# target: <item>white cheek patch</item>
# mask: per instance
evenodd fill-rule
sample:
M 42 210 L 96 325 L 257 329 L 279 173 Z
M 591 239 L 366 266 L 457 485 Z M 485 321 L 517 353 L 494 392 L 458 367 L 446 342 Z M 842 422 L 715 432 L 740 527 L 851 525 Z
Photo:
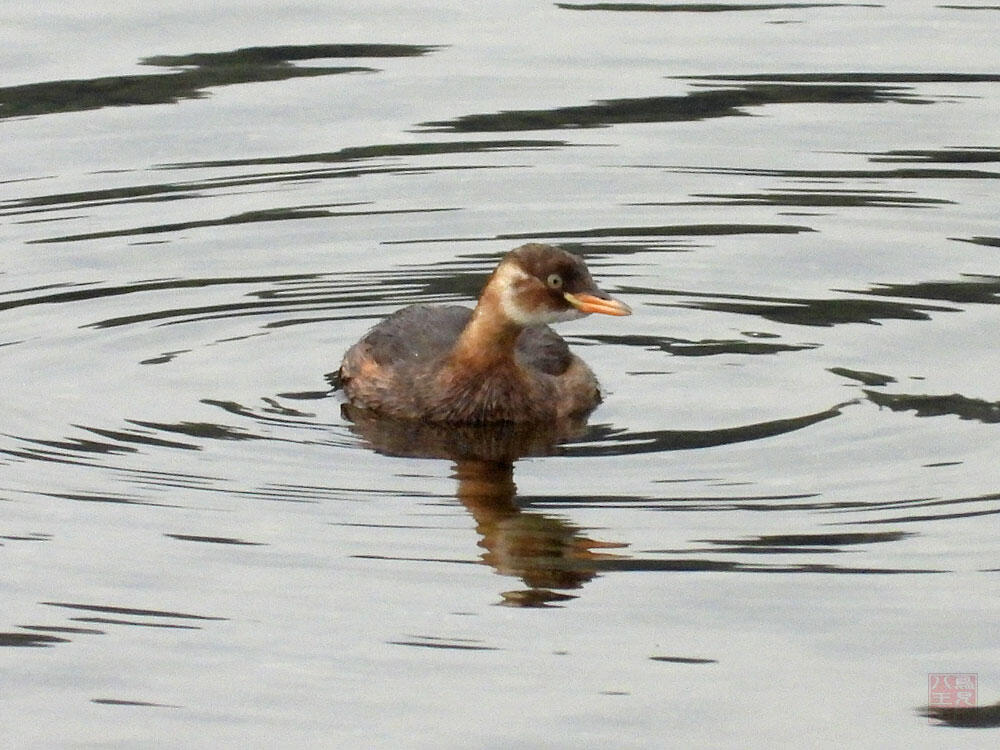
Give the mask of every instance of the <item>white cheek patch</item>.
M 504 264 L 499 268 L 494 281 L 499 291 L 500 306 L 505 316 L 516 323 L 523 326 L 532 324 L 530 312 L 519 305 L 516 298 L 519 286 L 530 283 L 531 277 L 516 266 Z

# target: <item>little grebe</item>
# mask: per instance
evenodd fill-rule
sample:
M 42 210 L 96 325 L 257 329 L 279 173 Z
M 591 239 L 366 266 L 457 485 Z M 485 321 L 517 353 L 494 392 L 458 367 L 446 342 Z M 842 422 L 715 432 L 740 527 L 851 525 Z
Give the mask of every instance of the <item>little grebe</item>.
M 346 352 L 339 372 L 342 386 L 351 403 L 389 417 L 456 423 L 543 422 L 584 415 L 601 401 L 596 376 L 546 324 L 597 314 L 630 315 L 631 308 L 598 289 L 582 259 L 553 246 L 529 243 L 508 253 L 490 276 L 474 310 L 458 306 L 413 305 L 398 311 L 377 325 Z

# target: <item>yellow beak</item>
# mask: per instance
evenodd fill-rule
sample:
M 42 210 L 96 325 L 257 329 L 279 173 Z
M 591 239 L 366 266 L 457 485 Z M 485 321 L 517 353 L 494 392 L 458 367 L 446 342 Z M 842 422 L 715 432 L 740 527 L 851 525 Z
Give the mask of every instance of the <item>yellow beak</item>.
M 595 313 L 618 316 L 626 316 L 632 313 L 631 309 L 624 303 L 611 298 L 603 298 L 584 293 L 574 294 L 564 292 L 564 298 L 577 309 L 585 313 Z

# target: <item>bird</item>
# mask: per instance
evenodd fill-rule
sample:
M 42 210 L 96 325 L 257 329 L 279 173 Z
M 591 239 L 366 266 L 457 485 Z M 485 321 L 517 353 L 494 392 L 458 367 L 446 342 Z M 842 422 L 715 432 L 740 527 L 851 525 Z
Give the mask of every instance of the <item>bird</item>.
M 541 424 L 588 415 L 601 401 L 600 387 L 593 372 L 548 325 L 596 313 L 624 317 L 632 313 L 627 304 L 598 289 L 583 259 L 551 244 L 528 243 L 510 251 L 503 256 L 483 287 L 474 310 L 463 306 L 415 304 L 399 310 L 377 324 L 344 353 L 338 379 L 350 405 L 393 419 L 472 425 L 504 423 Z

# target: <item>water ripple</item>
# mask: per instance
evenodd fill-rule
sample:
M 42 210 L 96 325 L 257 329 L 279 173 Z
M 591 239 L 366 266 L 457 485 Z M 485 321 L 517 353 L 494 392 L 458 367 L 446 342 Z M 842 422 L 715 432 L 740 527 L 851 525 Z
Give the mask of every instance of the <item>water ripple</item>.
M 590 104 L 546 109 L 520 110 L 462 115 L 453 119 L 421 122 L 419 126 L 423 131 L 467 133 L 472 132 L 506 132 L 607 127 L 622 124 L 695 121 L 722 117 L 745 116 L 748 109 L 778 104 L 871 104 L 885 103 L 925 104 L 948 100 L 946 96 L 919 95 L 911 84 L 1000 82 L 1000 74 L 910 73 L 787 73 L 775 74 L 673 76 L 678 80 L 697 82 L 701 89 L 680 96 L 674 95 L 601 100 Z
M 864 8 L 883 8 L 883 4 L 842 2 L 795 2 L 773 3 L 666 3 L 603 2 L 605 3 L 556 3 L 557 7 L 565 10 L 588 11 L 649 12 L 706 13 L 812 9 L 817 8 L 857 7 Z
M 686 296 L 694 299 L 671 303 L 646 302 L 652 306 L 675 306 L 743 315 L 757 316 L 773 322 L 807 326 L 828 327 L 849 323 L 866 323 L 873 324 L 880 320 L 890 319 L 903 320 L 929 320 L 931 312 L 959 312 L 960 308 L 937 305 L 914 304 L 883 300 L 840 298 L 819 299 L 732 294 L 642 289 L 641 293 L 671 296 Z M 623 293 L 641 290 L 622 288 Z
M 588 335 L 575 337 L 575 340 L 626 346 L 633 346 L 648 350 L 662 351 L 674 356 L 698 357 L 734 354 L 749 355 L 758 355 L 815 349 L 820 345 L 814 343 L 792 344 L 775 343 L 756 340 L 727 339 L 723 340 L 710 339 L 692 340 L 671 337 L 635 334 L 623 335 Z M 744 334 L 753 339 L 753 335 Z
M 184 69 L 167 73 L 114 76 L 90 79 L 50 81 L 0 88 L 0 118 L 21 117 L 99 109 L 112 106 L 163 104 L 203 97 L 207 89 L 229 85 L 351 73 L 374 73 L 378 69 L 362 66 L 323 66 L 299 67 L 290 63 L 305 60 L 356 58 L 378 58 L 426 55 L 438 48 L 433 46 L 386 44 L 318 44 L 244 48 L 231 51 L 153 56 L 140 61 L 142 65 Z

